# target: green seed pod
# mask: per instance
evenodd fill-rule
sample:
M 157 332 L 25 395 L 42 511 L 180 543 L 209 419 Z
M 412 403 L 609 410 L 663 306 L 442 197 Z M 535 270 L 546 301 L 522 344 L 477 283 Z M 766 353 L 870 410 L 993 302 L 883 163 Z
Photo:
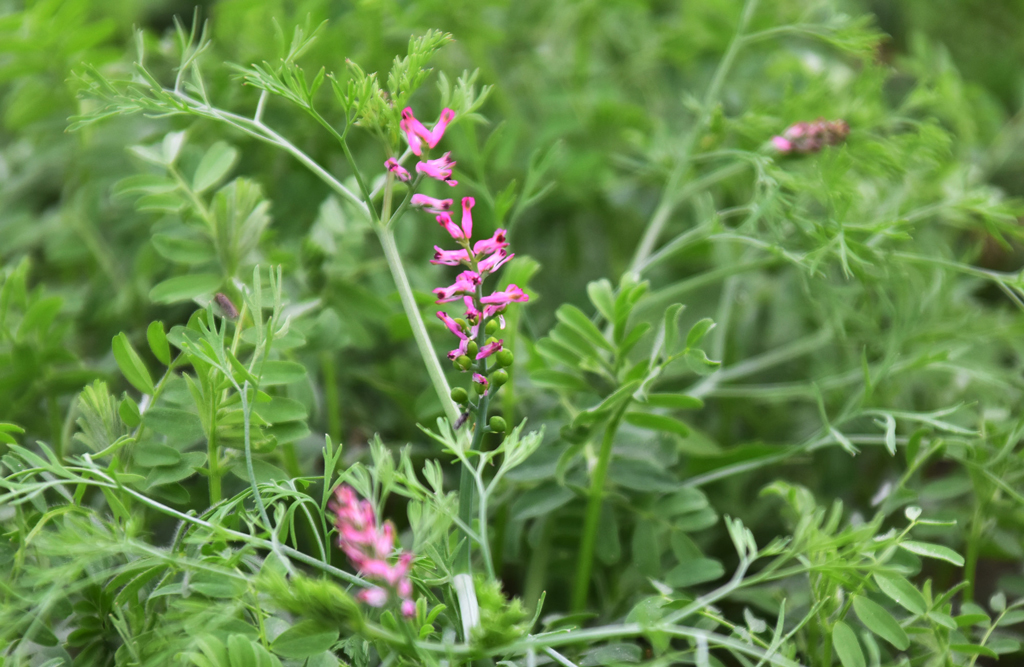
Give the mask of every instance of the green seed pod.
M 509 378 L 507 372 L 499 369 L 491 374 L 489 378 L 490 381 L 496 388 L 501 386 L 507 382 Z
M 450 393 L 451 399 L 455 402 L 459 404 L 463 404 L 467 403 L 469 399 L 468 392 L 464 388 L 460 387 L 454 387 Z
M 510 367 L 513 363 L 514 357 L 511 350 L 503 349 L 496 354 L 496 358 L 497 362 L 500 367 Z
M 460 327 L 464 332 L 469 330 L 469 326 L 466 320 L 462 318 L 454 318 L 454 320 Z
M 480 383 L 474 382 L 473 387 L 475 391 L 478 395 L 482 395 L 486 391 L 488 387 L 485 385 Z
M 491 335 L 497 332 L 499 325 L 496 320 L 492 319 L 486 324 L 485 328 L 485 332 L 487 335 Z
M 498 342 L 497 341 L 495 337 L 491 336 L 485 342 L 486 346 L 487 345 Z
M 489 421 L 489 425 L 492 431 L 502 433 L 507 430 L 507 426 L 506 422 L 502 417 L 498 416 L 492 416 Z
M 467 352 L 470 358 L 475 358 L 475 357 L 479 351 L 479 345 L 474 341 L 470 341 L 467 345 Z
M 465 371 L 469 369 L 472 365 L 472 361 L 470 357 L 465 355 L 460 355 L 455 361 L 456 366 L 461 370 Z

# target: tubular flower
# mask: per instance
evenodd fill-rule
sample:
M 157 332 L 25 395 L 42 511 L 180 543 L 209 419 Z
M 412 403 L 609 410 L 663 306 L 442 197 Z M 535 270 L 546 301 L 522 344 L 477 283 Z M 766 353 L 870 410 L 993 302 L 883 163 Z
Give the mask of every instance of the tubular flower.
M 445 324 L 450 331 L 462 340 L 465 340 L 467 337 L 461 326 L 452 318 L 446 313 L 440 310 L 437 315 Z
M 451 178 L 452 170 L 457 163 L 449 159 L 450 152 L 447 152 L 437 159 L 418 162 L 416 166 L 416 171 L 430 177 L 444 182 L 453 187 L 457 185 L 457 181 Z
M 421 142 L 425 142 L 429 148 L 434 148 L 440 141 L 443 136 L 447 126 L 455 117 L 454 111 L 448 108 L 443 109 L 439 120 L 435 125 L 433 129 L 428 131 L 424 125 L 415 118 L 411 107 L 406 107 L 402 112 L 402 120 L 399 128 L 404 132 L 413 153 L 418 156 L 422 155 L 422 147 Z
M 404 181 L 409 181 L 411 177 L 410 173 L 403 167 L 399 164 L 395 158 L 390 158 L 384 163 L 387 171 L 394 173 L 399 180 Z
M 477 361 L 483 359 L 502 350 L 503 341 L 501 339 L 485 345 L 481 348 L 476 356 Z
M 498 228 L 490 239 L 483 239 L 475 243 L 473 247 L 473 253 L 480 255 L 484 255 L 496 252 L 508 246 L 506 239 L 506 230 Z
M 460 264 L 469 262 L 469 253 L 465 250 L 446 250 L 434 245 L 435 251 L 434 258 L 430 260 L 430 263 L 437 264 L 441 264 L 451 266 L 456 266 Z
M 514 253 L 509 254 L 503 249 L 482 260 L 478 264 L 478 268 L 481 273 L 493 273 L 505 263 L 514 257 Z
M 849 133 L 850 129 L 848 125 L 844 120 L 828 121 L 820 118 L 813 122 L 798 122 L 786 129 L 782 136 L 775 136 L 770 140 L 776 150 L 783 154 L 798 153 L 804 154 L 817 152 L 826 146 L 836 145 L 842 142 Z
M 358 599 L 373 607 L 383 607 L 393 594 L 400 600 L 402 613 L 409 617 L 414 614 L 415 606 L 411 599 L 412 586 L 408 576 L 413 555 L 409 553 L 402 554 L 394 565 L 389 564 L 387 560 L 394 548 L 394 528 L 389 522 L 379 526 L 371 502 L 359 499 L 351 487 L 344 485 L 336 489 L 330 507 L 336 518 L 336 525 L 339 535 L 339 545 L 362 575 L 378 585 L 364 590 L 357 595 Z
M 437 214 L 441 214 L 449 211 L 453 203 L 453 199 L 438 199 L 420 194 L 414 194 L 411 199 L 410 204 L 415 207 L 420 207 L 429 212 Z
M 457 277 L 456 282 L 446 288 L 436 288 L 432 291 L 439 297 L 436 303 L 444 303 L 457 300 L 459 296 L 475 293 L 477 287 L 481 284 L 482 280 L 480 274 L 472 271 L 464 271 Z
M 528 301 L 529 297 L 519 287 L 514 284 L 510 284 L 506 290 L 495 292 L 488 296 L 483 297 L 479 300 L 485 304 L 491 304 L 499 306 L 505 306 L 510 303 L 515 302 L 523 302 Z

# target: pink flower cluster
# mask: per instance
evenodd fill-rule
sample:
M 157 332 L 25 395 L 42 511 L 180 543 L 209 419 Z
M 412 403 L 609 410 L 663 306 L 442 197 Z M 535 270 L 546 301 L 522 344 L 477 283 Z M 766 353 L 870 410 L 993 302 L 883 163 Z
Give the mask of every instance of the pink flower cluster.
M 407 107 L 402 112 L 400 127 L 407 139 L 411 150 L 417 156 L 423 156 L 423 144 L 432 149 L 439 143 L 448 125 L 455 117 L 454 111 L 447 108 L 443 109 L 440 118 L 431 130 L 427 130 L 425 126 L 414 117 L 412 109 Z M 451 178 L 452 170 L 456 163 L 449 159 L 450 153 L 446 153 L 437 159 L 419 161 L 415 168 L 416 172 L 444 182 L 453 187 L 457 185 L 457 181 Z M 394 158 L 389 158 L 385 163 L 385 167 L 402 181 L 409 181 L 412 175 Z
M 820 151 L 825 146 L 837 145 L 843 141 L 849 133 L 850 129 L 848 125 L 844 120 L 828 121 L 820 118 L 813 122 L 799 122 L 786 129 L 782 136 L 774 136 L 771 141 L 774 147 L 783 154 L 798 153 L 806 154 Z
M 448 353 L 452 361 L 466 357 L 460 368 L 469 372 L 473 359 L 480 361 L 502 350 L 503 340 L 491 339 L 480 345 L 478 340 L 482 325 L 496 316 L 504 329 L 504 311 L 510 303 L 528 301 L 528 296 L 514 283 L 504 290 L 484 296 L 481 286 L 487 276 L 494 273 L 515 255 L 507 251 L 506 229 L 499 229 L 489 238 L 472 243 L 473 225 L 472 210 L 475 204 L 474 197 L 463 197 L 461 201 L 461 217 L 458 223 L 452 217 L 453 199 L 439 199 L 416 193 L 409 203 L 435 216 L 436 221 L 460 245 L 459 249 L 447 250 L 437 246 L 431 263 L 465 267 L 451 286 L 435 288 L 438 304 L 462 300 L 466 310 L 464 319 L 455 319 L 443 311 L 436 314 L 460 341 L 458 347 Z M 434 148 L 440 141 L 448 124 L 454 119 L 454 111 L 444 108 L 438 121 L 430 131 L 415 117 L 410 107 L 402 111 L 401 129 L 405 134 L 412 152 L 419 156 L 423 156 L 423 146 Z M 454 186 L 458 183 L 450 176 L 456 163 L 450 160 L 450 151 L 435 160 L 424 159 L 416 164 L 416 172 Z M 410 181 L 411 175 L 392 157 L 384 165 L 402 181 Z M 488 385 L 488 377 L 474 372 L 473 379 L 485 393 Z
M 336 488 L 330 508 L 336 515 L 336 525 L 339 535 L 339 545 L 356 567 L 362 576 L 379 585 L 363 590 L 357 595 L 358 599 L 373 607 L 384 607 L 393 593 L 401 602 L 401 613 L 407 617 L 415 615 L 415 604 L 411 598 L 412 586 L 408 574 L 413 556 L 410 552 L 402 554 L 393 566 L 387 560 L 394 548 L 394 526 L 386 521 L 383 526 L 379 526 L 371 503 L 366 500 L 360 500 L 352 488 L 344 485 Z

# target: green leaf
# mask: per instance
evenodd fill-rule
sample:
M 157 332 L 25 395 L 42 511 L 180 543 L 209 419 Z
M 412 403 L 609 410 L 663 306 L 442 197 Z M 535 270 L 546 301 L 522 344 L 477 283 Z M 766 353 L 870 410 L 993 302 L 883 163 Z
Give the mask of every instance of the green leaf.
M 630 412 L 625 415 L 625 421 L 630 424 L 646 429 L 675 434 L 686 438 L 690 433 L 689 427 L 682 422 L 674 418 L 668 416 L 639 412 Z
M 194 174 L 192 188 L 197 194 L 205 191 L 212 187 L 222 180 L 235 165 L 238 158 L 238 150 L 223 141 L 218 141 L 209 148 L 201 160 Z
M 863 596 L 856 596 L 853 600 L 853 607 L 857 616 L 864 625 L 875 634 L 882 638 L 900 650 L 906 650 L 909 645 L 909 639 L 906 633 L 893 616 L 880 605 Z
M 216 259 L 216 253 L 211 243 L 205 240 L 160 234 L 155 234 L 152 238 L 154 249 L 163 257 L 174 262 L 191 265 L 207 263 Z
M 989 648 L 981 645 L 959 643 L 961 644 L 950 644 L 949 648 L 953 651 L 970 655 L 979 655 L 997 659 L 999 657 L 997 653 Z
M 664 344 L 664 351 L 666 355 L 670 355 L 675 346 L 679 331 L 678 322 L 679 317 L 685 308 L 683 304 L 676 303 L 671 305 L 665 310 L 663 318 Z
M 582 379 L 577 376 L 567 372 L 561 371 L 545 369 L 534 371 L 529 376 L 532 383 L 540 387 L 556 390 L 560 390 L 584 392 L 592 391 L 591 387 Z
M 159 321 L 154 321 L 147 327 L 147 340 L 151 350 L 156 358 L 165 365 L 169 365 L 171 360 L 169 345 L 164 328 L 163 322 Z
M 612 322 L 614 317 L 614 299 L 613 290 L 610 282 L 606 279 L 602 279 L 588 283 L 587 288 L 588 296 L 591 302 L 608 322 Z
M 268 361 L 263 364 L 260 380 L 261 387 L 290 384 L 304 380 L 306 377 L 306 368 L 300 363 L 288 361 Z
M 885 575 L 876 573 L 873 577 L 880 590 L 892 600 L 912 613 L 919 615 L 924 614 L 927 609 L 927 604 L 924 597 L 918 589 L 906 579 L 897 575 Z
M 63 299 L 55 296 L 38 299 L 27 309 L 20 323 L 16 334 L 18 339 L 22 340 L 33 331 L 44 333 L 48 330 L 62 307 Z
M 653 407 L 676 409 L 699 409 L 704 406 L 704 402 L 699 398 L 683 394 L 661 393 L 647 395 L 647 403 Z
M 554 482 L 548 482 L 520 494 L 511 505 L 511 514 L 513 519 L 521 520 L 545 515 L 566 504 L 574 497 L 574 493 L 569 489 Z
M 137 445 L 134 454 L 135 463 L 145 468 L 174 465 L 178 463 L 182 457 L 181 453 L 176 449 L 167 445 L 155 442 L 144 442 Z
M 168 304 L 188 300 L 203 295 L 210 295 L 219 290 L 223 281 L 220 275 L 214 274 L 191 274 L 168 279 L 158 284 L 151 289 L 149 296 L 154 302 Z
M 658 577 L 662 575 L 661 562 L 661 545 L 659 544 L 657 532 L 653 521 L 648 519 L 639 519 L 634 530 L 631 543 L 632 557 L 634 564 L 640 573 L 648 577 Z
M 256 411 L 263 419 L 272 424 L 282 422 L 302 420 L 306 419 L 308 415 L 308 411 L 303 404 L 296 400 L 283 397 L 274 396 L 269 403 L 260 404 L 256 407 Z
M 117 364 L 125 378 L 137 389 L 142 393 L 152 395 L 155 391 L 152 379 L 145 365 L 129 341 L 126 335 L 122 332 L 113 338 L 112 344 L 113 352 Z
M 707 558 L 698 558 L 682 563 L 671 570 L 665 575 L 665 582 L 675 588 L 684 588 L 716 580 L 722 577 L 726 573 L 723 566 L 718 560 Z
M 832 638 L 835 651 L 844 667 L 866 667 L 866 662 L 861 648 L 857 638 L 853 630 L 844 621 L 838 621 L 833 628 Z
M 687 334 L 686 345 L 689 349 L 698 346 L 708 332 L 715 326 L 714 321 L 710 318 L 704 318 L 693 325 Z
M 134 428 L 141 423 L 141 414 L 137 403 L 129 396 L 125 394 L 118 407 L 118 413 L 121 420 L 124 424 L 130 428 Z
M 130 195 L 147 194 L 167 194 L 175 191 L 178 187 L 176 182 L 163 176 L 152 174 L 136 174 L 122 179 L 113 185 L 111 191 L 112 197 L 116 199 L 122 199 Z
M 289 474 L 272 464 L 262 460 L 257 459 L 252 461 L 254 474 L 258 483 L 268 483 L 280 480 L 286 480 L 290 478 Z M 244 481 L 251 482 L 246 461 L 240 460 L 231 465 L 230 472 Z
M 270 647 L 273 652 L 285 658 L 302 659 L 321 653 L 330 649 L 338 639 L 339 631 L 326 626 L 317 621 L 307 620 L 301 622 L 285 631 L 274 640 Z
M 150 408 L 143 414 L 143 424 L 156 433 L 167 436 L 171 442 L 182 445 L 186 445 L 196 442 L 204 437 L 204 433 L 200 419 L 196 414 L 185 410 L 170 408 Z
M 570 304 L 563 304 L 556 312 L 557 319 L 578 333 L 590 343 L 598 348 L 602 348 L 610 352 L 614 352 L 614 347 L 602 334 L 596 326 L 581 310 Z
M 957 553 L 951 549 L 940 545 L 916 541 L 904 541 L 898 545 L 904 549 L 920 556 L 942 560 L 946 561 L 958 567 L 964 566 L 964 559 Z
M 669 471 L 648 461 L 632 459 L 618 458 L 611 462 L 608 474 L 608 479 L 616 485 L 642 492 L 669 492 L 678 490 L 682 483 L 676 476 Z

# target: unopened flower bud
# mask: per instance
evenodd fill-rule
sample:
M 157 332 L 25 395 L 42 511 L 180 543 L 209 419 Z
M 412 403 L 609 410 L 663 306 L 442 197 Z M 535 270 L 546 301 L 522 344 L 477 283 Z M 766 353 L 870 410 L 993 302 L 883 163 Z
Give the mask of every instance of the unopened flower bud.
M 221 309 L 225 318 L 233 320 L 238 317 L 238 311 L 228 296 L 223 293 L 218 292 L 215 296 L 215 301 Z
M 450 395 L 452 400 L 457 403 L 461 404 L 465 404 L 469 399 L 468 392 L 464 388 L 460 387 L 456 387 L 451 390 Z
M 489 421 L 489 425 L 492 431 L 502 433 L 506 431 L 507 427 L 506 421 L 502 417 L 498 416 L 492 416 Z
M 490 345 L 488 344 L 496 343 L 497 341 L 496 337 L 490 336 L 484 343 Z
M 499 325 L 497 321 L 492 319 L 486 323 L 485 332 L 488 335 L 492 335 L 498 331 Z
M 514 358 L 513 354 L 511 350 L 504 349 L 497 353 L 496 358 L 497 362 L 500 367 L 508 367 L 512 365 Z
M 493 384 L 496 388 L 501 386 L 508 381 L 509 377 L 506 371 L 499 369 L 490 375 L 489 379 Z
M 476 356 L 479 351 L 479 345 L 474 341 L 469 341 L 467 345 L 467 352 L 468 356 L 472 358 Z
M 454 318 L 454 320 L 461 328 L 464 332 L 469 330 L 469 325 L 465 319 L 461 318 Z
M 472 365 L 472 361 L 470 357 L 465 355 L 460 355 L 455 361 L 456 366 L 460 369 L 464 371 L 469 369 Z
M 482 395 L 487 391 L 488 387 L 486 384 L 483 384 L 474 382 L 473 387 L 477 394 Z

